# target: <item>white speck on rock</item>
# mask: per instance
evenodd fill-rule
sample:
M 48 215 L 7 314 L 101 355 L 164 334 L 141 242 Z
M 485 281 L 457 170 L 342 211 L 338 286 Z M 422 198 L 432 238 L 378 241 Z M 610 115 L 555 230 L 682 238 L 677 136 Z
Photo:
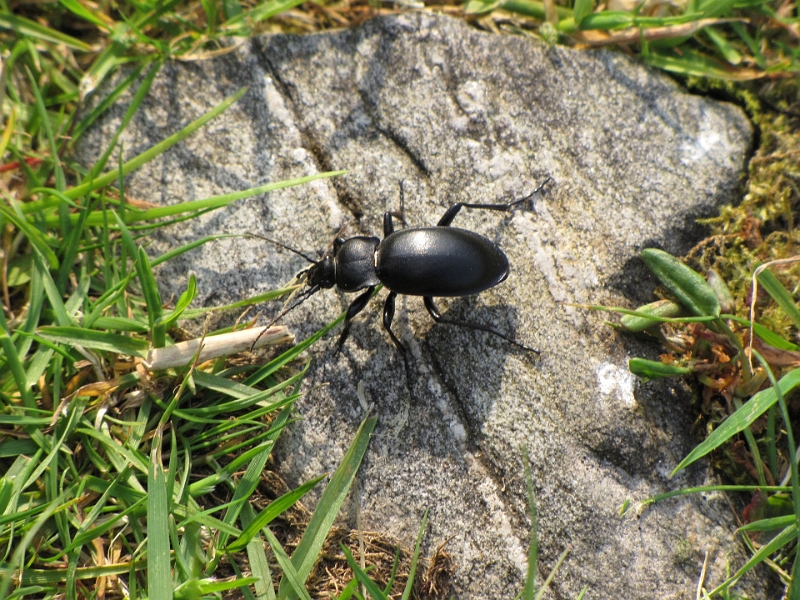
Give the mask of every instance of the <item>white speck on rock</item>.
M 610 400 L 612 395 L 626 406 L 632 408 L 636 406 L 636 400 L 633 392 L 635 379 L 633 374 L 626 367 L 622 368 L 612 363 L 603 362 L 597 370 L 597 380 L 600 391 L 604 398 Z

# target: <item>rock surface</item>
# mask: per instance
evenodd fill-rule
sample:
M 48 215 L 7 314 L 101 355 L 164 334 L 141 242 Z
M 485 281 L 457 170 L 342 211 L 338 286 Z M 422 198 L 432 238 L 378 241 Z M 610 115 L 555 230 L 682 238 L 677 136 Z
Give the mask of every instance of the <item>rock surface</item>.
M 430 508 L 428 549 L 446 541 L 457 567 L 452 595 L 457 598 L 513 598 L 522 587 L 529 527 L 522 474 L 523 447 L 529 450 L 540 518 L 540 577 L 547 576 L 563 549 L 572 549 L 553 584 L 556 598 L 574 598 L 585 585 L 593 598 L 693 598 L 706 552 L 708 590 L 743 563 L 728 502 L 720 495 L 696 495 L 662 502 L 634 517 L 618 517 L 622 502 L 713 480 L 704 463 L 670 480 L 670 471 L 693 446 L 688 392 L 677 385 L 639 384 L 627 370 L 627 358 L 658 351 L 621 337 L 602 323 L 605 316 L 565 305 L 590 302 L 632 306 L 651 299 L 653 282 L 636 256 L 646 246 L 684 253 L 699 235 L 694 220 L 735 199 L 753 133 L 743 113 L 734 106 L 687 94 L 670 80 L 619 54 L 551 48 L 534 39 L 480 33 L 461 22 L 423 12 L 373 20 L 358 29 L 303 37 L 278 35 L 255 39 L 223 57 L 207 62 L 167 64 L 123 139 L 126 156 L 135 155 L 175 131 L 245 85 L 251 87 L 242 100 L 200 132 L 129 178 L 128 192 L 139 199 L 172 204 L 333 169 L 349 169 L 349 175 L 254 198 L 159 234 L 152 249 L 156 253 L 208 234 L 252 232 L 269 235 L 309 253 L 324 249 L 347 220 L 350 234 L 381 234 L 383 212 L 403 206 L 409 225 L 433 225 L 453 202 L 499 202 L 526 195 L 549 176 L 555 181 L 529 210 L 512 214 L 462 210 L 453 225 L 477 231 L 500 245 L 510 258 L 511 274 L 505 282 L 481 296 L 438 301 L 446 316 L 488 324 L 543 352 L 539 360 L 488 334 L 432 323 L 419 298 L 399 297 L 394 329 L 411 352 L 407 366 L 380 325 L 381 294 L 356 322 L 342 353 L 335 357 L 335 336 L 318 344 L 299 411 L 304 417 L 284 435 L 278 463 L 294 484 L 335 468 L 363 415 L 355 388 L 362 379 L 380 420 L 358 482 L 363 526 L 392 533 L 411 545 L 425 509 Z M 210 243 L 159 268 L 165 297 L 184 290 L 188 270 L 197 273 L 202 305 L 219 305 L 276 287 L 305 265 L 300 258 L 261 242 L 239 238 Z M 338 315 L 354 296 L 331 291 L 319 294 L 284 319 L 302 339 Z M 80 152 L 90 163 L 118 123 L 129 97 L 120 101 L 90 133 Z M 759 589 L 752 580 L 739 589 Z

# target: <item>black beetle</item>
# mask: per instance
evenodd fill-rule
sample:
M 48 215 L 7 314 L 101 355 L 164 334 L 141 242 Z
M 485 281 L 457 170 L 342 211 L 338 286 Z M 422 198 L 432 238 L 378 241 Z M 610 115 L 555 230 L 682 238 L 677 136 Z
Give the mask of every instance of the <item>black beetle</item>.
M 492 333 L 523 349 L 539 354 L 537 350 L 525 346 L 485 325 L 442 318 L 434 302 L 433 297 L 458 297 L 477 294 L 498 284 L 508 278 L 509 268 L 507 257 L 493 242 L 474 232 L 449 226 L 462 207 L 510 212 L 514 207 L 530 199 L 550 182 L 549 178 L 527 197 L 504 204 L 486 204 L 456 203 L 447 210 L 435 227 L 406 228 L 395 232 L 393 218 L 403 219 L 401 213 L 387 212 L 384 216 L 384 240 L 371 236 L 356 236 L 346 239 L 339 237 L 334 241 L 332 251 L 316 261 L 278 242 L 264 238 L 302 256 L 314 264 L 298 276 L 305 276 L 308 288 L 294 307 L 321 289 L 337 288 L 345 292 L 364 291 L 350 303 L 338 344 L 339 350 L 348 336 L 352 319 L 365 308 L 377 285 L 383 284 L 390 292 L 384 304 L 383 324 L 397 348 L 404 353 L 405 349 L 391 328 L 395 310 L 395 300 L 398 294 L 422 296 L 427 311 L 436 322 L 461 326 Z

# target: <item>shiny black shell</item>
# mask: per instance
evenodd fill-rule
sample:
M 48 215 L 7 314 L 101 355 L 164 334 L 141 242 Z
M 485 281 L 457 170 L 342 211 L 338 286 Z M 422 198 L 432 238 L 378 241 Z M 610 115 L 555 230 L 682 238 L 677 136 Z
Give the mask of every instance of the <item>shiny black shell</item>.
M 389 289 L 399 294 L 419 296 L 454 297 L 477 294 L 496 285 L 506 279 L 509 269 L 507 257 L 494 243 L 482 236 L 464 229 L 437 226 L 405 229 L 390 234 L 378 245 L 375 254 L 375 271 L 378 279 Z

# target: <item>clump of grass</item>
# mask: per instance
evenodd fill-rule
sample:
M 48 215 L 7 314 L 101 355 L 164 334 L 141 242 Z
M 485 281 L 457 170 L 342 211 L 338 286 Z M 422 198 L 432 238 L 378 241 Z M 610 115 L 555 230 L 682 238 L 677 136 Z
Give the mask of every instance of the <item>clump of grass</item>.
M 623 311 L 622 326 L 631 331 L 650 334 L 662 342 L 666 350 L 659 361 L 631 359 L 631 371 L 645 378 L 693 375 L 702 387 L 703 406 L 712 416 L 708 429 L 708 436 L 675 467 L 673 475 L 703 457 L 726 447 L 741 479 L 749 480 L 744 485 L 723 485 L 687 489 L 660 495 L 634 506 L 637 511 L 650 503 L 678 495 L 710 491 L 750 492 L 753 499 L 743 513 L 747 524 L 740 528 L 745 542 L 753 550 L 753 557 L 727 580 L 706 594 L 710 597 L 727 592 L 743 575 L 762 563 L 770 565 L 786 582 L 788 598 L 798 594 L 796 573 L 800 566 L 795 550 L 800 537 L 800 478 L 793 424 L 787 395 L 800 385 L 800 347 L 755 321 L 762 312 L 751 307 L 748 319 L 734 314 L 734 298 L 721 278 L 713 270 L 706 278 L 663 251 L 651 249 L 643 251 L 642 257 L 664 286 L 666 299 L 636 311 Z M 774 303 L 792 321 L 795 331 L 800 330 L 800 314 L 791 296 L 765 264 L 754 272 L 752 280 L 766 290 Z M 630 512 L 633 508 L 626 503 L 621 512 Z
M 478 20 L 486 27 L 518 31 L 533 30 L 550 43 L 562 42 L 582 47 L 614 46 L 636 54 L 652 66 L 685 77 L 698 77 L 729 81 L 772 80 L 797 76 L 800 71 L 800 51 L 797 44 L 797 15 L 788 3 L 763 1 L 737 3 L 720 0 L 691 0 L 679 3 L 654 1 L 618 0 L 596 3 L 592 0 L 576 0 L 572 3 L 557 3 L 553 0 L 467 0 L 464 11 L 469 15 L 481 16 Z M 796 84 L 791 86 L 796 93 Z

